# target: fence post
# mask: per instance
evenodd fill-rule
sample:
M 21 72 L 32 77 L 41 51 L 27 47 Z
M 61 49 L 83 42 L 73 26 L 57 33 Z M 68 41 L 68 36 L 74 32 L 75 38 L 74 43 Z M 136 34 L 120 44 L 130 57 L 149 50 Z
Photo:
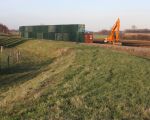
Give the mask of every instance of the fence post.
M 2 55 L 3 50 L 3 46 L 0 47 L 1 51 L 0 49 Z
M 17 64 L 19 61 L 20 51 L 17 51 L 17 57 L 16 55 L 17 59 Z
M 3 50 L 3 46 L 0 46 L 0 72 L 2 69 L 2 56 Z
M 8 55 L 7 59 L 8 69 L 10 66 L 10 56 Z

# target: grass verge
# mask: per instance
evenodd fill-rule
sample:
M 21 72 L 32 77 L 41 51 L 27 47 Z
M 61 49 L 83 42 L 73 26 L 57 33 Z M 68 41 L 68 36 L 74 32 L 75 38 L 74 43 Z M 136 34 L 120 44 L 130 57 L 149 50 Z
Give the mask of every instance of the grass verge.
M 60 119 L 84 119 L 89 120 L 108 119 L 150 119 L 150 80 L 149 82 L 150 74 L 150 62 L 149 60 L 130 55 L 126 53 L 94 46 L 88 46 L 66 42 L 44 41 L 38 41 L 31 40 L 16 47 L 24 53 L 22 61 L 16 68 L 23 71 L 17 72 L 13 72 L 10 74 L 5 74 L 1 75 L 0 101 L 0 118 L 5 120 L 12 119 Z M 5 82 L 9 80 L 13 82 Z

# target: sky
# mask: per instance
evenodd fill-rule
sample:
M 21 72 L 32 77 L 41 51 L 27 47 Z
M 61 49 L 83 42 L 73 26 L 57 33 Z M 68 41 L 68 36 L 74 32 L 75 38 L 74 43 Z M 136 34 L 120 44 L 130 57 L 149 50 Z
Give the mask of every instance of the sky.
M 2 23 L 6 25 L 11 29 L 18 29 L 20 25 L 21 26 L 26 25 L 45 25 L 66 24 L 85 24 L 86 26 L 86 30 L 98 31 L 99 30 L 106 29 L 110 29 L 113 25 L 117 19 L 119 17 L 121 21 L 121 30 L 127 29 L 134 25 L 138 28 L 150 28 L 150 0 L 0 0 L 0 23 Z

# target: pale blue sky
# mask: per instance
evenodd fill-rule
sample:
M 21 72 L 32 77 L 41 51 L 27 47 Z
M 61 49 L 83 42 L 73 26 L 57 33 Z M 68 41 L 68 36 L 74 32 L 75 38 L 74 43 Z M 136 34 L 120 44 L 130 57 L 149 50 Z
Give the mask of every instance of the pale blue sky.
M 131 28 L 132 25 L 136 25 L 139 28 L 150 28 L 150 0 L 1 0 L 0 3 L 0 22 L 4 24 L 8 25 L 9 28 L 18 28 L 19 26 L 26 25 L 52 24 L 85 24 L 87 30 L 92 30 L 96 31 L 102 29 L 110 29 L 114 23 L 117 18 L 120 17 L 121 21 L 121 29 Z

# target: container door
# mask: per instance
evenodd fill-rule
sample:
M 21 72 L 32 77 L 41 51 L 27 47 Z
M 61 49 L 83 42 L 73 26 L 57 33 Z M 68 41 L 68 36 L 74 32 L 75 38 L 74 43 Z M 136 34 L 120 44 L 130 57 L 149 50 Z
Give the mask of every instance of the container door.
M 56 26 L 52 25 L 50 26 L 48 26 L 48 32 L 56 32 Z
M 37 33 L 37 39 L 43 39 L 43 33 Z
M 24 35 L 25 39 L 26 38 L 30 37 L 28 36 L 28 32 L 25 32 Z
M 65 41 L 69 41 L 69 34 L 67 33 L 63 33 L 63 40 Z
M 63 40 L 63 34 L 61 33 L 56 33 L 55 36 L 55 40 Z

